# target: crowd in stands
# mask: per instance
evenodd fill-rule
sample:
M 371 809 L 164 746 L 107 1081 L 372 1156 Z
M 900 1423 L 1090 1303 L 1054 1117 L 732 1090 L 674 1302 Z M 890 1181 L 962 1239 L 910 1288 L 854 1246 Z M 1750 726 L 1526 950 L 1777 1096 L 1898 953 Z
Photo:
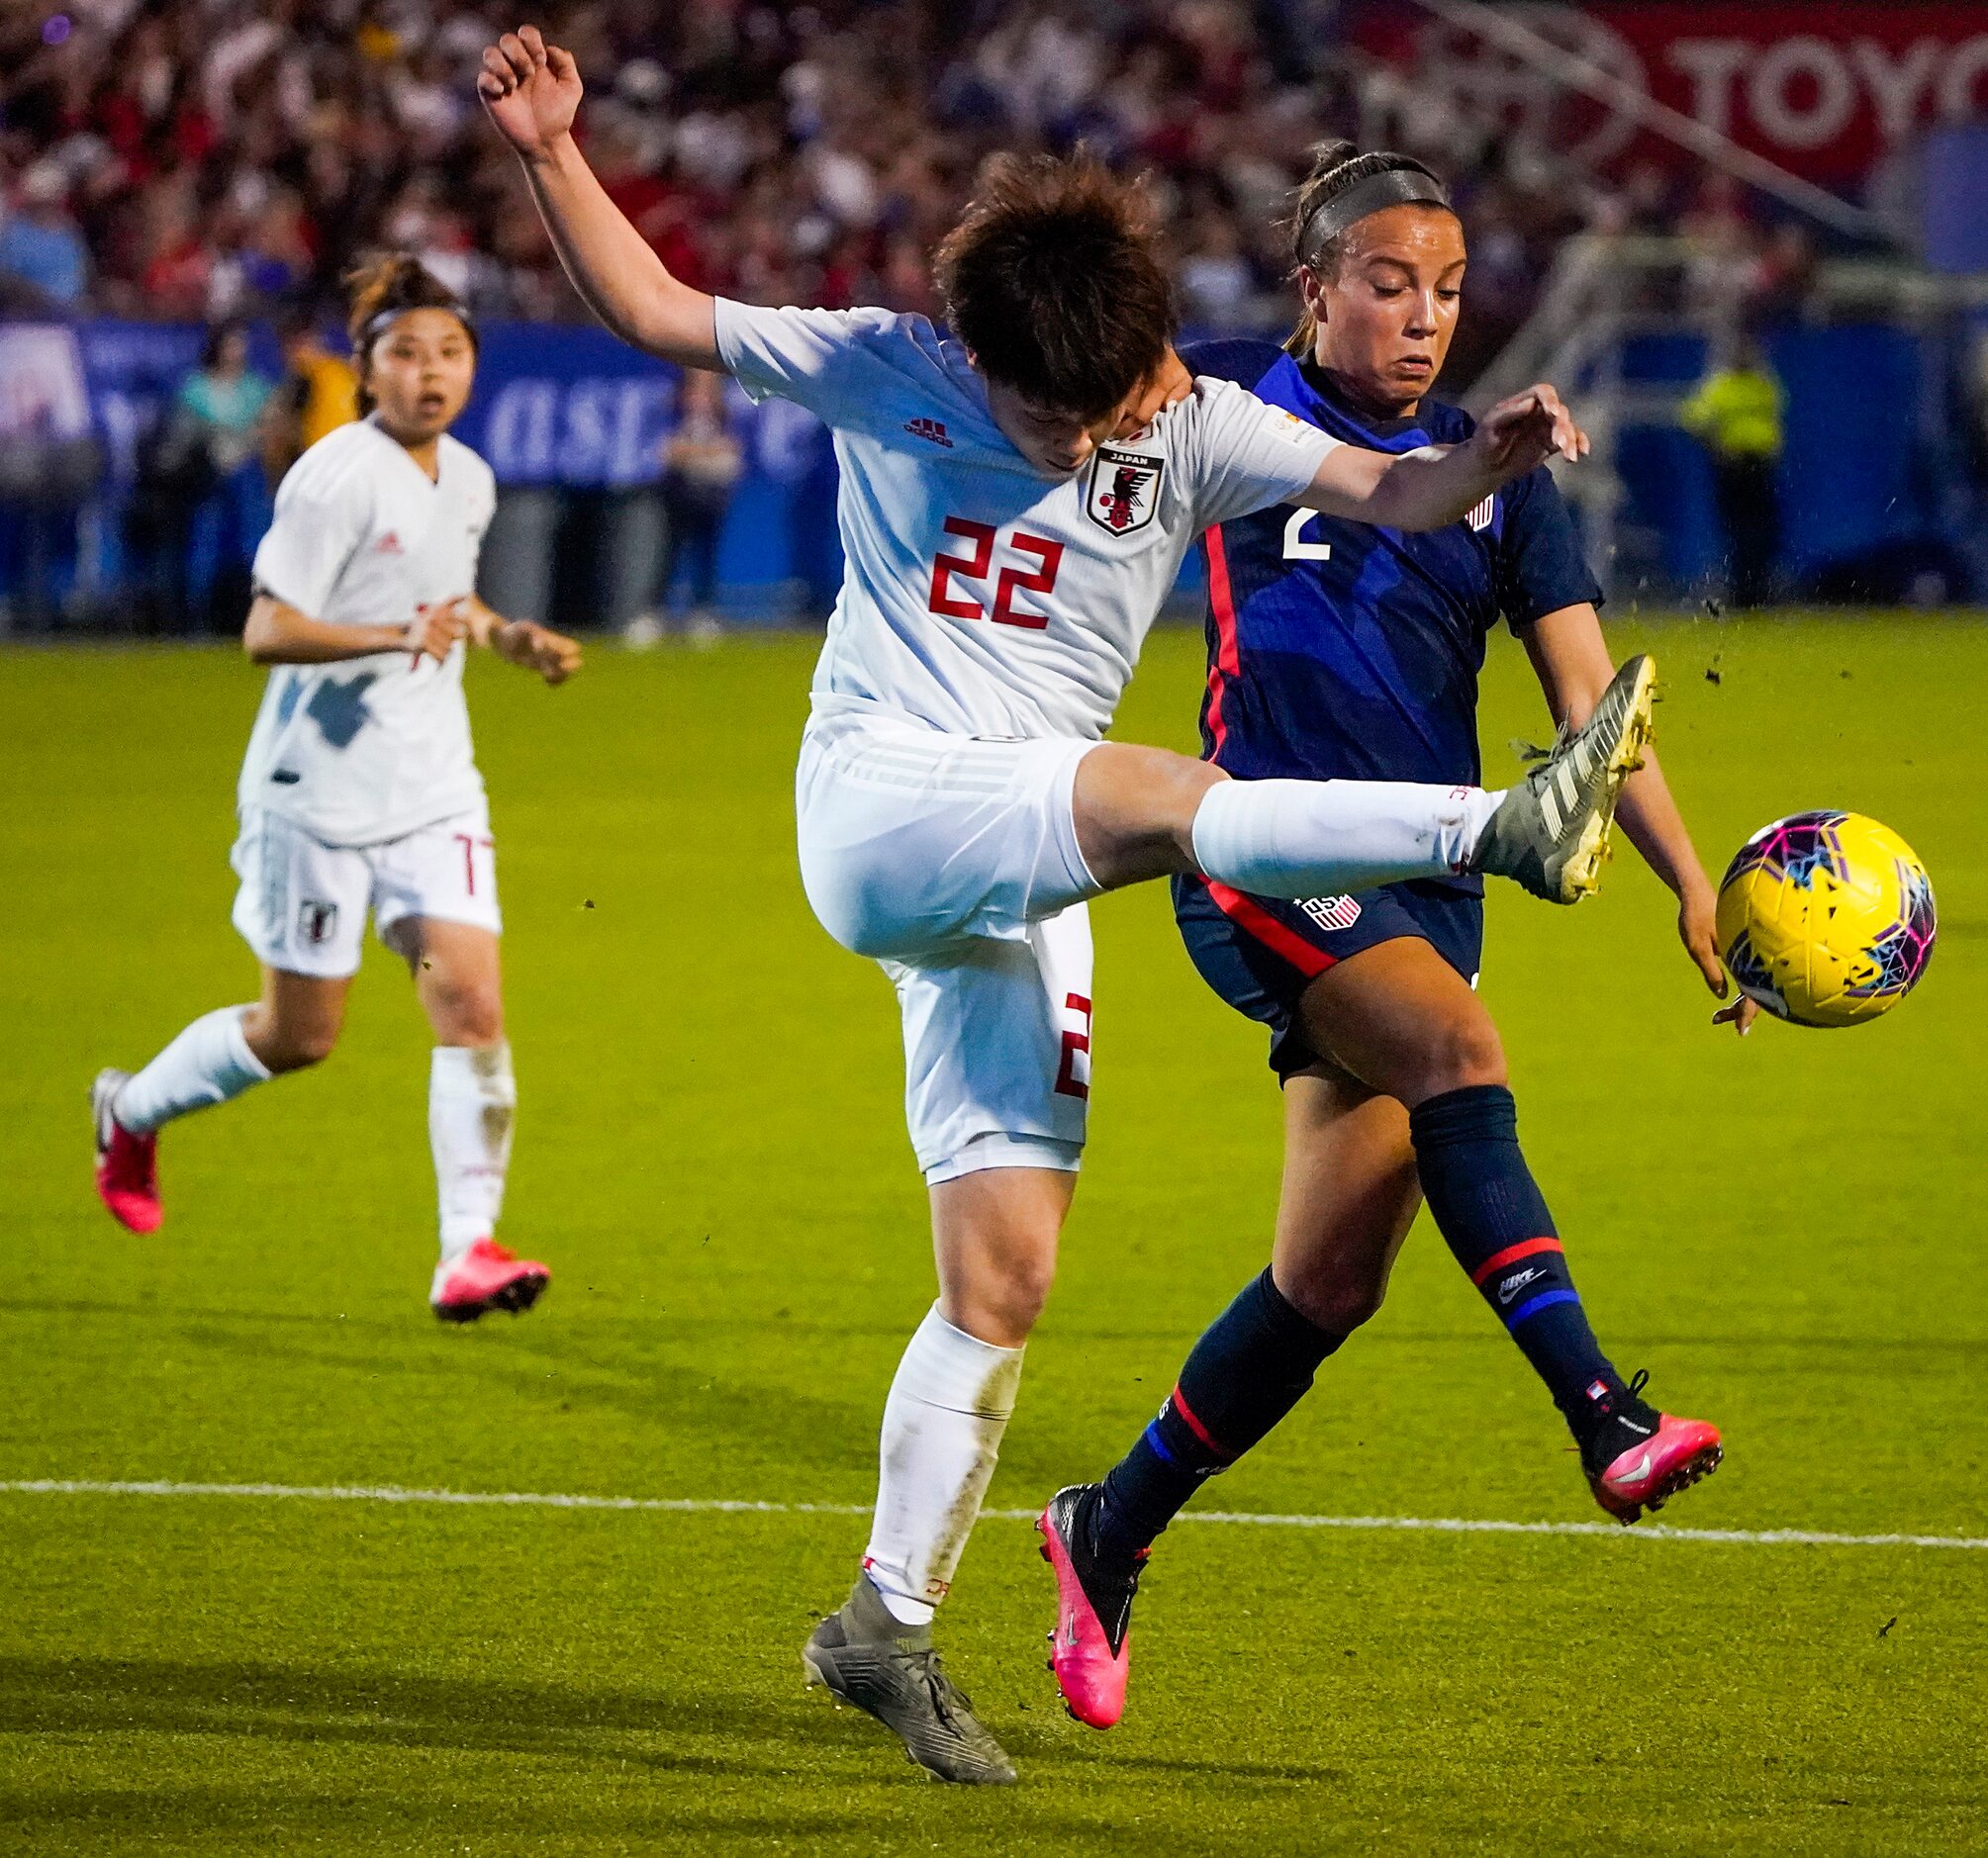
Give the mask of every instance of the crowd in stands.
M 806 6 L 750 0 L 586 0 L 546 8 L 543 25 L 576 53 L 591 94 L 583 120 L 589 151 L 615 196 L 676 271 L 701 286 L 756 300 L 931 308 L 927 253 L 970 191 L 979 161 L 994 147 L 1089 144 L 1151 176 L 1169 234 L 1184 318 L 1199 325 L 1270 326 L 1285 318 L 1285 255 L 1277 224 L 1312 141 L 1368 123 L 1340 0 L 827 0 Z M 0 309 L 220 321 L 301 302 L 329 307 L 354 254 L 380 244 L 415 250 L 486 316 L 560 319 L 579 314 L 538 222 L 472 90 L 480 51 L 510 17 L 477 0 L 38 0 L 0 20 Z M 1781 264 L 1731 198 L 1682 202 L 1654 170 L 1610 191 L 1574 187 L 1532 153 L 1413 107 L 1395 112 L 1392 135 L 1452 177 L 1472 234 L 1472 350 L 1482 351 L 1526 313 L 1559 239 L 1586 224 L 1701 222 L 1713 264 Z
M 1682 232 L 1695 255 L 1687 288 L 1734 325 L 1799 303 L 1816 259 L 1800 227 L 1770 223 L 1721 175 L 1648 167 L 1601 178 L 1519 137 L 1478 126 L 1361 49 L 1356 16 L 1379 0 L 554 0 L 536 20 L 575 54 L 588 85 L 582 138 L 609 191 L 676 273 L 700 287 L 755 301 L 936 311 L 928 260 L 994 149 L 1090 147 L 1150 181 L 1188 327 L 1282 332 L 1292 316 L 1284 214 L 1316 140 L 1342 135 L 1419 154 L 1450 181 L 1470 240 L 1465 316 L 1444 387 L 1464 388 L 1531 313 L 1562 242 L 1582 230 Z M 207 355 L 174 391 L 124 466 L 120 541 L 142 627 L 231 626 L 269 492 L 300 444 L 349 413 L 350 377 L 336 351 L 342 275 L 363 252 L 411 249 L 487 320 L 583 317 L 510 156 L 485 120 L 473 86 L 483 47 L 521 16 L 498 0 L 16 0 L 0 9 L 0 320 L 97 316 L 206 325 Z M 77 547 L 77 511 L 102 467 L 102 452 L 78 438 L 66 473 L 34 461 L 0 483 L 0 628 L 80 599 L 40 562 Z M 283 356 L 276 374 L 247 365 L 239 331 L 248 321 L 276 325 Z M 708 603 L 714 555 L 687 555 L 697 600 Z M 695 528 L 673 510 L 673 538 Z

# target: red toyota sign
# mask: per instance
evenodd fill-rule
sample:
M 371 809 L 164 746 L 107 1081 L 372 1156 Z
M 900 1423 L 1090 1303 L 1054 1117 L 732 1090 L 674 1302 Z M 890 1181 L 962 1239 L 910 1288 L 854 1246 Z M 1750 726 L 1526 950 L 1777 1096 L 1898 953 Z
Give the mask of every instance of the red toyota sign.
M 1988 119 L 1988 5 L 1847 3 L 1843 0 L 1654 0 L 1647 4 L 1530 4 L 1500 8 L 1499 13 L 1635 89 L 1800 175 L 1836 185 L 1859 179 L 1879 157 L 1931 124 Z M 1420 8 L 1371 9 L 1355 31 L 1369 48 L 1410 66 L 1421 83 L 1452 94 L 1460 108 L 1527 127 L 1554 142 L 1601 161 L 1656 148 L 1618 104 L 1573 97 L 1511 49 L 1488 44 L 1469 27 L 1428 17 L 1404 31 Z

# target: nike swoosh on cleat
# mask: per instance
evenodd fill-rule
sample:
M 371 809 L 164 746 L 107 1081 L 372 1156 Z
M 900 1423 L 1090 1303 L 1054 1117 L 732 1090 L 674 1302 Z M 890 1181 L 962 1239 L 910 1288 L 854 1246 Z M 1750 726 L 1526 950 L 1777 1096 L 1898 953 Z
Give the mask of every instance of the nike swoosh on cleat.
M 1635 1481 L 1648 1475 L 1651 1468 L 1653 1452 L 1647 1449 L 1636 1465 L 1625 1470 L 1610 1472 L 1604 1481 L 1614 1487 Z

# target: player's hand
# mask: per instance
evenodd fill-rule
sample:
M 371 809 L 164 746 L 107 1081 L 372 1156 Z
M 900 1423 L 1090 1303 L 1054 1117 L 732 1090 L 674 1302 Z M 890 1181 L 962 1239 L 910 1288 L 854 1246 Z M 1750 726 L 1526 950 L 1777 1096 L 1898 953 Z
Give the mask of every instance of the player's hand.
M 1147 382 L 1141 394 L 1127 409 L 1114 433 L 1115 437 L 1125 439 L 1139 436 L 1164 409 L 1185 399 L 1193 390 L 1193 378 L 1171 343 L 1162 362 Z
M 470 632 L 470 622 L 457 600 L 420 607 L 405 630 L 405 647 L 412 655 L 414 668 L 418 668 L 423 657 L 432 658 L 438 664 L 446 660 L 454 645 Z
M 476 87 L 492 120 L 517 152 L 526 157 L 542 154 L 571 130 L 584 91 L 574 58 L 562 48 L 547 46 L 536 26 L 525 25 L 485 49 Z
M 1505 483 L 1518 477 L 1557 455 L 1575 460 L 1588 454 L 1589 440 L 1551 385 L 1541 383 L 1494 406 L 1485 414 L 1468 442 Z
M 1715 925 L 1715 897 L 1709 888 L 1695 886 L 1686 892 L 1679 909 L 1678 932 L 1686 951 L 1700 971 L 1710 991 L 1721 1000 L 1726 1000 L 1732 988 L 1718 950 Z M 1732 1024 L 1740 1036 L 1746 1037 L 1759 1009 L 1756 1002 L 1743 993 L 1713 1015 L 1713 1024 Z
M 519 620 L 506 623 L 497 636 L 502 655 L 511 663 L 537 673 L 549 687 L 563 683 L 581 668 L 583 656 L 581 644 L 572 638 L 530 621 Z

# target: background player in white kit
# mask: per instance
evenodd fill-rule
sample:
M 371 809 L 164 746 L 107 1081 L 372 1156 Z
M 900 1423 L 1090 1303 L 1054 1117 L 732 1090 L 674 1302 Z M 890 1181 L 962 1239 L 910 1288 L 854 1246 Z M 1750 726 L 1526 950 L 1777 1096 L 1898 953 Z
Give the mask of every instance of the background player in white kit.
M 679 283 L 602 190 L 570 135 L 582 88 L 572 58 L 526 28 L 486 50 L 480 90 L 514 148 L 570 276 L 602 320 L 630 342 L 682 365 L 730 372 L 752 396 L 786 395 L 834 428 L 847 575 L 818 667 L 797 780 L 801 864 L 811 906 L 838 942 L 883 962 L 901 997 L 911 1140 L 930 1191 L 941 1298 L 905 1350 L 885 1409 L 880 1495 L 865 1568 L 847 1605 L 816 1628 L 803 1656 L 810 1677 L 884 1720 L 930 1773 L 965 1782 L 1011 1781 L 1013 1769 L 937 1663 L 928 1629 L 974 1521 L 1014 1400 L 1024 1343 L 1045 1299 L 1084 1139 L 1092 1032 L 1089 896 L 1185 870 L 1272 896 L 1333 895 L 1394 879 L 1486 870 L 1564 902 L 1592 888 L 1615 797 L 1648 727 L 1650 665 L 1638 659 L 1548 766 L 1508 794 L 1396 784 L 1235 782 L 1183 755 L 1099 741 L 1185 551 L 1208 524 L 1287 501 L 1390 527 L 1438 528 L 1556 450 L 1576 456 L 1585 442 L 1549 388 L 1494 409 L 1467 446 L 1393 457 L 1342 445 L 1227 383 L 1171 381 L 1171 305 L 1137 194 L 1089 160 L 996 163 L 938 258 L 952 334 L 915 316 L 752 309 Z
M 355 276 L 350 325 L 364 418 L 331 432 L 297 460 L 278 491 L 274 521 L 255 555 L 256 596 L 243 634 L 248 656 L 272 671 L 239 778 L 235 925 L 263 964 L 260 1000 L 198 1018 L 137 1074 L 105 1069 L 93 1088 L 98 1189 L 110 1212 L 134 1232 L 161 1225 L 155 1134 L 167 1121 L 327 1058 L 337 1040 L 370 910 L 380 939 L 406 959 L 433 1032 L 428 1123 L 438 1188 L 441 1256 L 429 1293 L 437 1317 L 468 1322 L 492 1308 L 527 1309 L 549 1280 L 544 1265 L 517 1258 L 492 1237 L 503 1196 L 516 1094 L 502 1012 L 494 844 L 461 685 L 468 642 L 560 684 L 580 666 L 576 642 L 527 621 L 505 621 L 474 597 L 478 550 L 496 505 L 490 467 L 445 431 L 468 401 L 476 362 L 476 331 L 456 298 L 412 257 L 385 257 Z

